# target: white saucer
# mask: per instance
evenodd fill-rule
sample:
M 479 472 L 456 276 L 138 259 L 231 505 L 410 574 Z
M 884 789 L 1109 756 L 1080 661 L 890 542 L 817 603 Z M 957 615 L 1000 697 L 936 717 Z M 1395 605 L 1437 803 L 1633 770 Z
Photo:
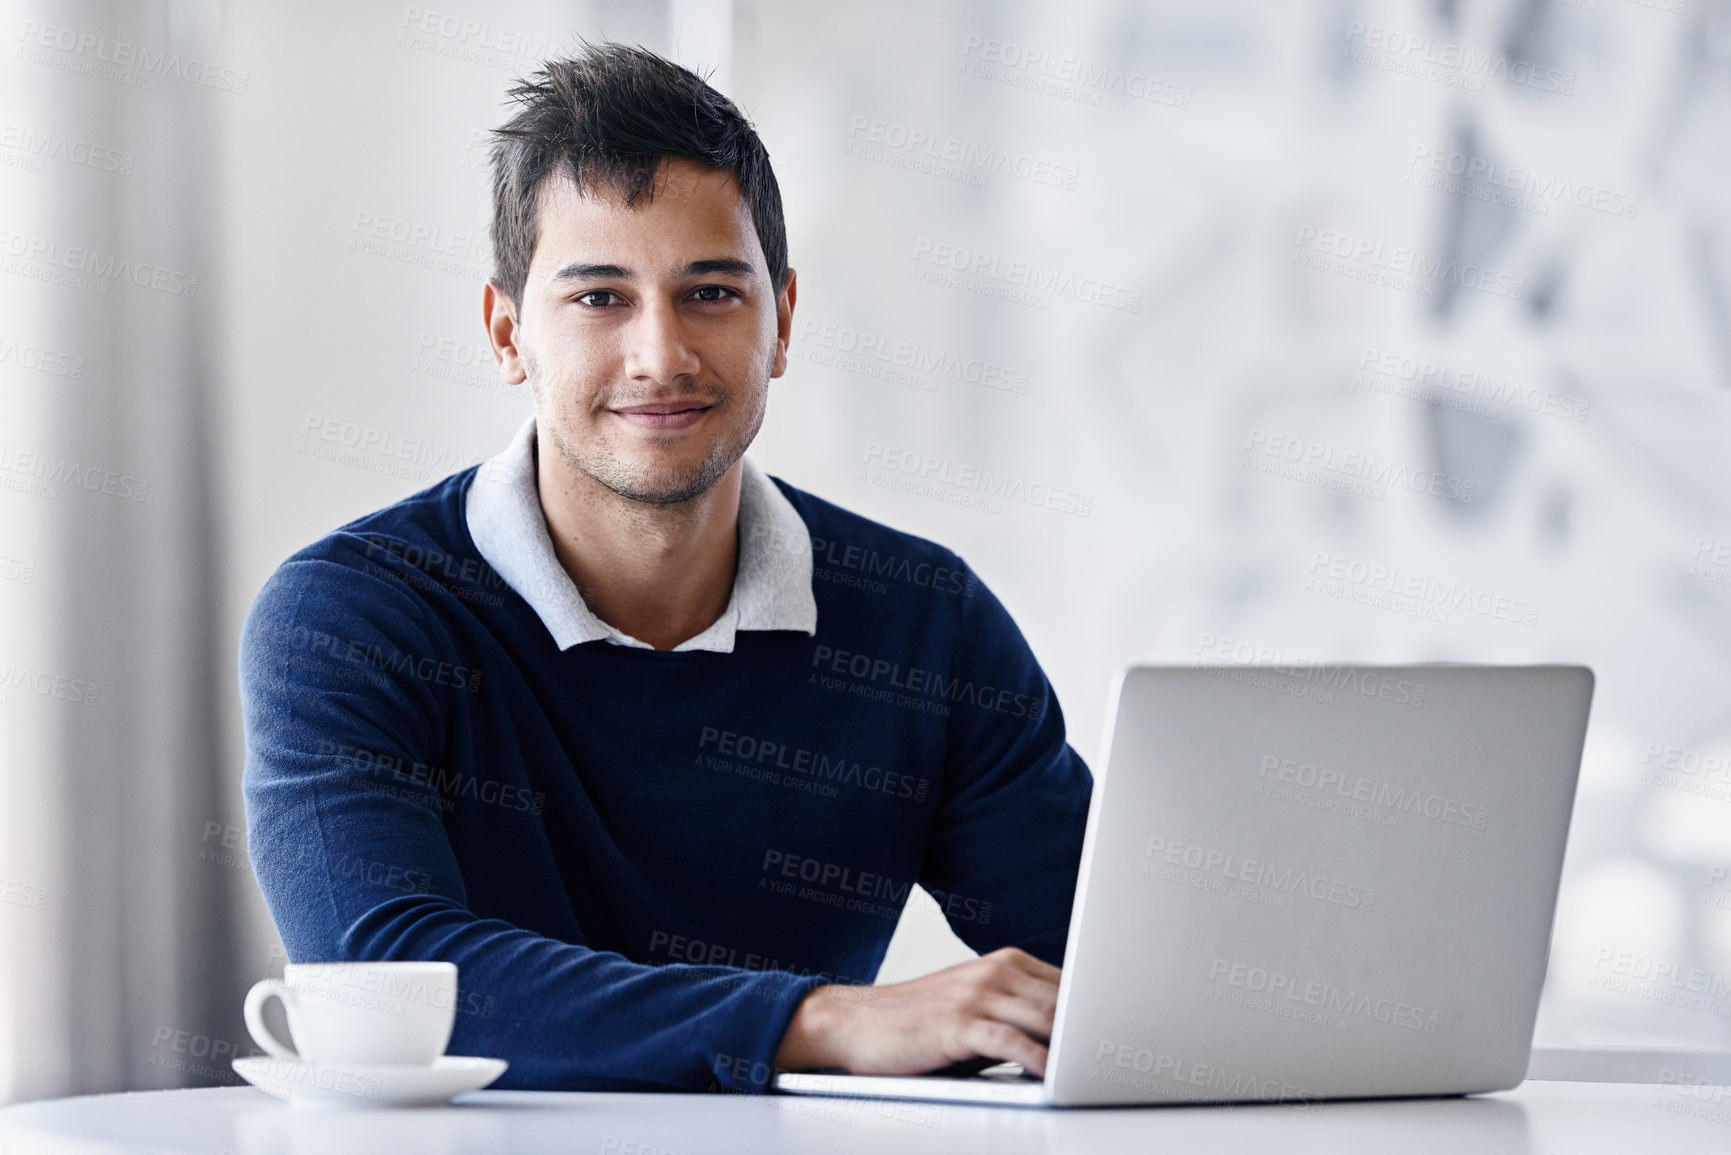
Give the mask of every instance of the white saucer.
M 458 1056 L 442 1056 L 429 1066 L 311 1064 L 257 1055 L 232 1060 L 233 1069 L 249 1083 L 296 1106 L 360 1109 L 444 1105 L 455 1095 L 481 1088 L 496 1080 L 509 1066 L 505 1060 Z

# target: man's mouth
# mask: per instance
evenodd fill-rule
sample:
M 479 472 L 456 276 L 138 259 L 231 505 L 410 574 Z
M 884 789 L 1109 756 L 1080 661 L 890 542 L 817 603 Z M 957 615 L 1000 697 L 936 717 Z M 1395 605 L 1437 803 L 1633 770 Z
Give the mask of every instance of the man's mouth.
M 697 423 L 714 405 L 700 399 L 652 403 L 614 408 L 609 410 L 629 423 L 641 428 L 657 430 L 682 429 Z

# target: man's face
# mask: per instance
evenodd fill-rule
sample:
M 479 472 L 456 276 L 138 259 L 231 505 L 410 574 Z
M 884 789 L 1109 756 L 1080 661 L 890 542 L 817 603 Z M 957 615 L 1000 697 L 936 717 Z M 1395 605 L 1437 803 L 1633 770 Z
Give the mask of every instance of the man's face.
M 653 196 L 629 208 L 606 187 L 592 186 L 584 196 L 566 177 L 549 180 L 540 193 L 538 241 L 514 325 L 504 297 L 488 286 L 487 318 L 507 381 L 527 380 L 534 399 L 541 452 L 555 451 L 566 464 L 626 498 L 659 505 L 686 501 L 710 489 L 742 455 L 762 424 L 769 379 L 783 373 L 794 295 L 793 279 L 778 297 L 746 205 L 731 174 L 672 159 L 659 171 Z

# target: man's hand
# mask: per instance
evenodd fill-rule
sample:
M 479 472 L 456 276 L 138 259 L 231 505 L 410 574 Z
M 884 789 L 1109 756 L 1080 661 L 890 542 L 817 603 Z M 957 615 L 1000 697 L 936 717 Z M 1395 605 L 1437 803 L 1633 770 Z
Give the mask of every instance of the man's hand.
M 790 1023 L 774 1063 L 781 1069 L 841 1068 L 856 1074 L 891 1075 L 918 1074 L 977 1057 L 1017 1063 L 1043 1077 L 1054 1018 L 1060 970 L 1016 948 L 1003 948 L 978 958 L 908 982 L 868 988 L 871 997 L 862 1000 L 860 988 L 828 986 L 817 988 L 803 1000 Z

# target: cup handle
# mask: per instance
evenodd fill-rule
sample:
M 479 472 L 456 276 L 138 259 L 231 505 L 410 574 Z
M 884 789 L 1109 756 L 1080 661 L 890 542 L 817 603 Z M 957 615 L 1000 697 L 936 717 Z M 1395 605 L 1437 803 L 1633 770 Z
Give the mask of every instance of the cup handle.
M 296 992 L 276 979 L 266 978 L 255 983 L 247 994 L 244 1005 L 244 1020 L 253 1040 L 268 1054 L 277 1059 L 299 1063 L 303 1058 L 290 1046 L 279 1040 L 270 1030 L 263 1017 L 264 1004 L 273 996 L 281 999 L 286 1009 L 295 1002 Z

